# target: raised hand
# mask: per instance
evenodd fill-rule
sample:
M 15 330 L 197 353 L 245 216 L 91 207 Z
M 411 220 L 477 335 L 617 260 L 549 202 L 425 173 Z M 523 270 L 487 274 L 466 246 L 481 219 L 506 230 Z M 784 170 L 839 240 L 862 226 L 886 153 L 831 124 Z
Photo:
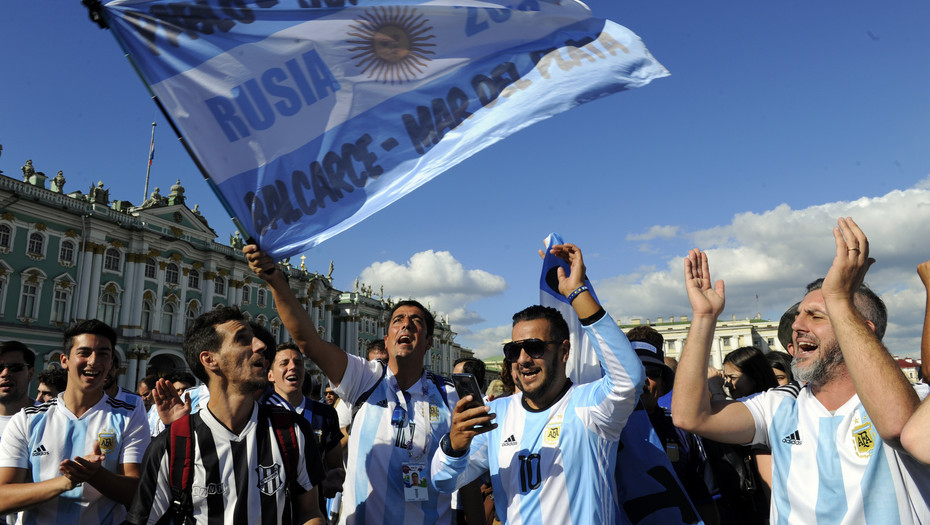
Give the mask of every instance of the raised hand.
M 556 270 L 559 283 L 559 292 L 567 296 L 584 284 L 586 276 L 585 274 L 586 270 L 581 251 L 577 246 L 566 242 L 565 244 L 555 245 L 550 248 L 550 253 L 564 260 L 569 263 L 571 269 L 569 275 L 566 275 L 564 269 L 560 267 Z
M 157 381 L 152 393 L 155 408 L 160 418 L 165 425 L 170 424 L 191 412 L 191 406 L 190 393 L 186 394 L 184 400 L 181 399 L 180 395 L 171 383 L 162 377 Z
M 835 257 L 822 285 L 822 290 L 825 300 L 832 298 L 840 298 L 852 300 L 854 293 L 863 283 L 868 270 L 876 259 L 869 257 L 869 246 L 868 239 L 851 217 L 837 219 L 838 226 L 833 229 L 833 233 L 836 245 Z
M 718 280 L 712 288 L 708 259 L 706 254 L 697 249 L 692 249 L 684 262 L 684 273 L 686 289 L 694 315 L 710 315 L 717 317 L 722 313 L 725 303 L 725 289 L 723 280 Z
M 243 252 L 248 262 L 250 268 L 255 274 L 264 279 L 267 280 L 274 275 L 277 265 L 267 253 L 263 251 L 256 245 L 252 244 L 243 247 Z
M 930 289 L 930 261 L 925 261 L 917 266 L 917 272 L 922 282 L 926 288 Z

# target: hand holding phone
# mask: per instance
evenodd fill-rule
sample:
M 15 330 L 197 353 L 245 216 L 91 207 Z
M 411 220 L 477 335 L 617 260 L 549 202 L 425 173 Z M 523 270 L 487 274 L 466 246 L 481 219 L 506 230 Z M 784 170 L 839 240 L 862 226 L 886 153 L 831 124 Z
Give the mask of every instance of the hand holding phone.
M 476 379 L 474 375 L 469 373 L 463 373 L 459 374 L 453 374 L 452 377 L 457 394 L 460 400 L 469 395 L 473 397 L 472 401 L 467 404 L 468 408 L 475 408 L 484 405 L 483 397 Z

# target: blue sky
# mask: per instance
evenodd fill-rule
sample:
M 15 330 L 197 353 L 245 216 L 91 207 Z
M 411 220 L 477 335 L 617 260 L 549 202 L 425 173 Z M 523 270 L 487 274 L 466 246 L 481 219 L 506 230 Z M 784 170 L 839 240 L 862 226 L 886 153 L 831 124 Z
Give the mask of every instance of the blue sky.
M 598 100 L 533 126 L 477 154 L 366 221 L 307 253 L 309 267 L 324 272 L 333 259 L 335 286 L 350 290 L 356 277 L 394 297 L 416 296 L 450 319 L 461 343 L 485 355 L 499 353 L 497 344 L 508 336 L 510 314 L 538 300 L 538 246 L 552 230 L 583 248 L 589 271 L 608 310 L 620 321 L 690 314 L 681 276 L 681 258 L 695 245 L 709 250 L 713 274 L 728 283 L 727 316 L 776 318 L 799 297 L 804 284 L 826 272 L 832 255 L 831 227 L 838 215 L 853 215 L 870 236 L 877 263 L 867 279 L 889 303 L 891 322 L 885 341 L 895 354 L 917 356 L 925 296 L 913 269 L 930 255 L 927 225 L 930 220 L 930 57 L 930 3 L 914 0 L 886 4 L 856 0 L 809 2 L 694 2 L 589 0 L 595 15 L 613 20 L 636 32 L 672 75 L 642 88 Z M 192 206 L 197 203 L 224 243 L 234 228 L 169 129 L 111 35 L 90 22 L 79 0 L 5 0 L 0 7 L 1 82 L 0 87 L 0 171 L 17 178 L 27 158 L 50 176 L 63 169 L 69 191 L 104 181 L 112 197 L 141 203 L 152 120 L 158 123 L 151 185 L 166 190 L 180 177 Z

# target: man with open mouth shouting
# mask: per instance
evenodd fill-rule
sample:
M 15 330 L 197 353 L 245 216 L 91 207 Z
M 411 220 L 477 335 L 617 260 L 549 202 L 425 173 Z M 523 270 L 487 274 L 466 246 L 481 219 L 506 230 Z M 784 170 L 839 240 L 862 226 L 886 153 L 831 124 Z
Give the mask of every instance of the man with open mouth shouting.
M 717 441 L 739 444 L 762 444 L 771 448 L 772 476 L 771 523 L 828 523 L 847 525 L 866 523 L 916 524 L 930 521 L 927 499 L 930 471 L 909 455 L 901 452 L 900 433 L 922 397 L 929 393 L 926 385 L 912 386 L 881 341 L 887 324 L 887 312 L 883 301 L 864 284 L 865 275 L 875 260 L 869 256 L 869 241 L 856 223 L 849 217 L 839 219 L 833 233 L 836 254 L 826 277 L 809 284 L 792 325 L 792 371 L 803 386 L 790 384 L 737 400 L 712 401 L 708 392 L 705 373 L 713 341 L 714 328 L 725 304 L 723 280 L 711 283 L 707 254 L 695 249 L 684 262 L 686 287 L 693 311 L 693 319 L 677 371 L 671 408 L 676 426 Z
M 449 431 L 451 408 L 457 400 L 451 382 L 424 369 L 424 357 L 432 345 L 434 322 L 432 314 L 418 302 L 409 300 L 396 303 L 389 319 L 385 340 L 388 362 L 370 361 L 347 353 L 337 346 L 322 339 L 316 330 L 310 317 L 270 257 L 253 244 L 242 249 L 252 270 L 269 283 L 282 322 L 300 349 L 323 371 L 339 397 L 353 406 L 356 411 L 348 446 L 347 478 L 344 487 L 340 524 L 451 524 L 451 496 L 412 483 L 413 475 L 420 479 L 428 476 L 430 458 L 438 446 L 440 437 Z

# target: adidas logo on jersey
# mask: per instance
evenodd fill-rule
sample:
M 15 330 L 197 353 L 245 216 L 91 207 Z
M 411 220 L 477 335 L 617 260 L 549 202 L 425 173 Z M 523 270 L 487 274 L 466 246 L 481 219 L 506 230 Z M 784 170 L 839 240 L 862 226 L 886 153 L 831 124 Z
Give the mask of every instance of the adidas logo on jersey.
M 50 452 L 43 446 L 45 445 L 41 445 L 35 449 L 32 453 L 31 455 L 34 457 L 41 456 L 50 455 Z
M 799 431 L 796 430 L 794 433 L 790 434 L 782 439 L 781 441 L 786 444 L 797 445 L 801 445 L 802 441 L 799 434 Z
M 517 440 L 513 434 L 511 434 L 502 444 L 502 446 L 517 446 L 518 444 Z

